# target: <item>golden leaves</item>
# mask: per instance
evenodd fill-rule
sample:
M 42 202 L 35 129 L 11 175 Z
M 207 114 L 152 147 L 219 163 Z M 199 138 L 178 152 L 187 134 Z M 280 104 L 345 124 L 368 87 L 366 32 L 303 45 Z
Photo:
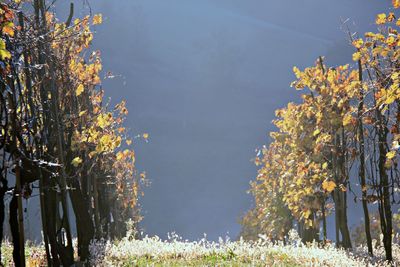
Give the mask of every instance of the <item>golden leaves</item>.
M 353 53 L 352 57 L 353 61 L 359 61 L 361 58 L 361 53 L 360 52 L 357 52 Z
M 302 214 L 304 218 L 309 218 L 312 213 L 310 209 L 308 209 L 302 212 L 304 213 Z
M 112 119 L 113 117 L 111 113 L 106 113 L 104 114 L 100 114 L 97 118 L 97 126 L 98 126 L 103 129 L 107 127 L 112 123 Z
M 93 16 L 93 25 L 97 25 L 102 23 L 102 14 L 97 14 Z
M 7 22 L 2 25 L 2 33 L 11 37 L 14 37 L 14 23 L 12 22 Z
M 71 163 L 74 167 L 78 167 L 82 162 L 82 159 L 79 157 L 75 157 L 71 162 Z
M 386 23 L 387 21 L 387 15 L 384 13 L 380 13 L 382 14 L 378 14 L 375 21 L 377 25 L 381 25 Z
M 349 126 L 347 125 L 355 124 L 355 120 L 352 115 L 348 113 L 349 114 L 346 114 L 343 118 L 343 126 Z
M 16 4 L 32 1 L 9 0 L 1 4 L 0 17 L 0 44 L 1 76 L 13 85 L 16 81 L 20 81 L 16 107 L 16 111 L 21 127 L 17 132 L 22 134 L 19 146 L 25 142 L 24 148 L 31 152 L 30 157 L 35 160 L 39 148 L 40 155 L 47 158 L 46 153 L 52 153 L 51 159 L 56 160 L 62 151 L 54 150 L 51 146 L 52 142 L 44 142 L 47 133 L 43 130 L 50 121 L 46 122 L 46 118 L 54 117 L 51 109 L 43 108 L 43 103 L 57 107 L 57 118 L 66 126 L 58 134 L 67 137 L 70 142 L 64 147 L 67 157 L 66 164 L 56 169 L 68 168 L 68 174 L 77 179 L 87 179 L 92 171 L 104 174 L 104 186 L 111 186 L 110 197 L 117 200 L 115 207 L 121 208 L 126 199 L 135 207 L 138 194 L 139 186 L 138 173 L 135 168 L 135 155 L 133 149 L 120 151 L 121 143 L 132 144 L 128 131 L 123 126 L 124 119 L 128 112 L 124 103 L 119 110 L 110 108 L 103 98 L 103 93 L 99 84 L 101 83 L 100 74 L 102 67 L 99 50 L 92 52 L 88 49 L 93 37 L 90 27 L 102 23 L 103 19 L 101 14 L 76 20 L 72 23 L 67 25 L 56 18 L 53 13 L 45 12 L 42 16 L 47 25 L 37 28 L 34 20 L 29 19 L 32 11 Z M 37 86 L 29 92 L 26 80 L 30 72 L 33 85 L 47 84 L 46 79 L 51 79 L 53 90 L 46 90 L 43 94 Z M 43 41 L 44 46 L 51 56 L 47 58 L 46 62 L 39 62 L 35 53 L 44 35 L 47 41 Z M 22 11 L 26 32 L 19 33 L 21 27 L 14 25 L 13 21 L 18 21 L 12 13 Z M 5 139 L 3 135 L 10 135 L 13 129 L 9 127 L 0 127 L 0 139 Z M 29 66 L 28 73 L 19 70 L 19 66 Z M 27 57 L 23 57 L 20 50 L 24 46 L 27 50 Z M 20 104 L 29 98 L 33 104 Z M 32 132 L 32 119 L 38 128 Z M 49 69 L 48 60 L 55 64 Z M 15 64 L 9 64 L 12 56 Z M 7 102 L 5 108 L 12 108 Z M 147 139 L 149 134 L 144 134 L 143 138 Z M 8 10 L 7 5 L 13 8 Z M 86 175 L 81 175 L 84 170 Z
M 394 8 L 399 8 L 400 6 L 400 0 L 392 0 L 392 4 Z
M 396 151 L 391 151 L 386 154 L 386 158 L 389 160 L 393 159 L 396 155 Z
M 83 84 L 79 84 L 75 91 L 77 97 L 78 96 L 79 96 L 83 93 L 84 89 L 84 88 Z
M 332 181 L 329 181 L 325 180 L 322 184 L 322 188 L 325 190 L 329 193 L 331 193 L 336 187 L 336 183 Z
M 352 43 L 355 48 L 360 49 L 364 43 L 362 39 L 360 38 L 355 40 L 352 42 Z
M 298 79 L 301 77 L 301 72 L 295 65 L 293 68 L 293 71 L 295 75 Z
M 318 130 L 317 128 L 315 131 L 314 129 L 313 136 L 317 136 L 320 132 L 319 128 Z
M 0 39 L 0 60 L 10 59 L 11 57 L 11 53 L 6 49 L 6 45 L 4 40 L 2 39 Z
M 397 39 L 393 36 L 389 36 L 386 40 L 386 44 L 389 46 L 395 46 L 397 43 Z
M 116 155 L 116 159 L 119 160 L 123 159 L 124 155 L 120 150 Z
M 309 217 L 313 211 L 318 218 L 322 203 L 314 203 L 311 199 L 318 195 L 328 199 L 334 190 L 345 193 L 349 191 L 352 180 L 347 174 L 338 174 L 338 160 L 343 160 L 344 164 L 360 161 L 360 153 L 357 148 L 361 141 L 359 131 L 364 134 L 364 146 L 368 149 L 377 142 L 377 137 L 372 134 L 382 126 L 390 131 L 387 138 L 391 145 L 386 155 L 385 168 L 398 168 L 400 144 L 398 105 L 400 98 L 400 72 L 397 64 L 400 59 L 400 33 L 392 24 L 400 25 L 394 13 L 382 14 L 376 16 L 376 24 L 393 23 L 387 27 L 378 27 L 378 33 L 369 32 L 365 33 L 365 39 L 357 38 L 352 42 L 355 52 L 352 56 L 353 61 L 361 61 L 361 71 L 367 75 L 372 72 L 368 78 L 361 79 L 357 64 L 329 67 L 320 62 L 303 70 L 293 67 L 296 79 L 291 85 L 298 89 L 307 89 L 308 93 L 302 93 L 300 103 L 289 103 L 286 108 L 280 109 L 275 112 L 277 118 L 273 122 L 278 130 L 270 134 L 273 141 L 264 153 L 258 154 L 255 161 L 259 168 L 256 182 L 252 184 L 252 191 L 260 205 L 264 205 L 257 213 L 265 221 L 266 213 L 276 208 L 273 201 L 278 197 L 296 219 L 307 224 L 313 225 Z M 400 0 L 392 2 L 396 9 L 400 7 Z M 363 186 L 362 191 L 368 191 L 368 186 Z
M 120 136 L 114 136 L 110 134 L 105 134 L 103 135 L 102 135 L 97 146 L 96 147 L 96 152 L 99 153 L 104 152 L 108 152 L 112 151 L 116 148 L 120 146 L 122 139 Z

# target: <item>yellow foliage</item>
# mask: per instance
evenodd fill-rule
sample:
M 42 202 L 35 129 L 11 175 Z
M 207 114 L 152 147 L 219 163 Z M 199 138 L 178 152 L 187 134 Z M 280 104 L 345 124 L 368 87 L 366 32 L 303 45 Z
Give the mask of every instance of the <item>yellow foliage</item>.
M 75 157 L 71 162 L 71 163 L 74 167 L 78 167 L 82 162 L 82 159 L 79 157 Z
M 336 187 L 336 183 L 332 181 L 327 181 L 325 180 L 322 184 L 322 188 L 325 190 L 329 193 L 331 193 Z
M 8 23 L 3 24 L 2 33 L 11 37 L 14 37 L 14 23 L 10 22 L 6 22 Z
M 352 43 L 355 48 L 360 49 L 362 46 L 364 42 L 363 43 L 363 39 L 359 38 L 359 39 L 354 40 Z
M 2 39 L 0 39 L 0 60 L 3 60 L 11 58 L 11 54 L 10 52 L 6 50 L 6 45 L 4 40 Z
M 84 88 L 83 84 L 79 84 L 78 87 L 77 86 L 75 93 L 76 91 L 76 96 L 78 96 L 82 94 L 84 90 Z
M 357 61 L 361 59 L 361 53 L 360 52 L 357 52 L 353 53 L 352 57 L 353 61 Z
M 343 126 L 347 126 L 353 123 L 353 116 L 350 114 L 346 114 L 343 118 Z
M 381 25 L 381 24 L 385 24 L 387 20 L 387 18 L 386 14 L 382 13 L 380 14 L 378 14 L 376 18 L 376 24 Z
M 394 158 L 396 155 L 396 151 L 391 151 L 386 154 L 386 158 L 390 160 Z
M 102 22 L 102 14 L 97 14 L 93 16 L 93 25 L 101 24 Z

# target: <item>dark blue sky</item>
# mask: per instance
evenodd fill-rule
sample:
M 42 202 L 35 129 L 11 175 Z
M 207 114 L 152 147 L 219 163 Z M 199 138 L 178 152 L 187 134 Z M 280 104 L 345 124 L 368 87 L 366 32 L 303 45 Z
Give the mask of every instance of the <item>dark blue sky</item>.
M 175 231 L 187 239 L 198 239 L 205 233 L 211 240 L 229 233 L 233 238 L 240 232 L 239 217 L 252 205 L 251 197 L 245 193 L 249 186 L 249 181 L 255 177 L 256 169 L 251 161 L 255 148 L 269 142 L 268 132 L 273 130 L 271 121 L 274 117 L 274 110 L 298 99 L 298 95 L 289 85 L 294 78 L 291 70 L 293 66 L 305 67 L 313 64 L 318 55 L 326 55 L 327 63 L 332 65 L 351 62 L 352 49 L 348 45 L 348 38 L 341 24 L 342 20 L 349 19 L 348 24 L 352 31 L 364 32 L 376 28 L 373 24 L 375 14 L 386 11 L 389 1 L 375 0 L 146 0 L 90 1 L 93 13 L 103 13 L 104 23 L 96 29 L 94 48 L 102 51 L 103 67 L 122 77 L 104 81 L 106 93 L 114 103 L 126 98 L 130 112 L 127 121 L 133 135 L 147 131 L 150 135 L 150 143 L 137 142 L 136 147 L 138 169 L 146 171 L 152 185 L 145 189 L 145 195 L 141 200 L 144 219 L 141 225 L 149 235 L 155 234 L 165 237 L 167 232 Z M 352 207 L 353 222 L 359 215 L 356 208 Z M 70 1 L 59 1 L 61 11 Z M 82 0 L 75 1 L 77 8 L 82 8 Z M 85 10 L 75 15 L 87 14 Z

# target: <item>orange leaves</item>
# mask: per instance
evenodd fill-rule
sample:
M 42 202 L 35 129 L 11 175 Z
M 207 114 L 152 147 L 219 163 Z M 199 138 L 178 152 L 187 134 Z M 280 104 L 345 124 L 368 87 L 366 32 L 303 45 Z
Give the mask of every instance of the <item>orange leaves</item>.
M 400 0 L 392 0 L 392 4 L 395 9 L 396 7 L 396 9 L 400 7 Z
M 11 37 L 14 37 L 14 23 L 12 22 L 7 22 L 2 25 L 2 33 L 5 35 L 7 35 Z
M 115 106 L 115 109 L 119 111 L 119 113 L 121 116 L 126 115 L 128 115 L 128 109 L 126 107 L 126 101 L 124 100 L 122 101 Z
M 374 121 L 373 117 L 369 116 L 365 117 L 364 117 L 362 121 L 364 124 L 370 125 L 374 123 Z
M 102 14 L 97 14 L 93 16 L 93 25 L 97 25 L 102 23 Z

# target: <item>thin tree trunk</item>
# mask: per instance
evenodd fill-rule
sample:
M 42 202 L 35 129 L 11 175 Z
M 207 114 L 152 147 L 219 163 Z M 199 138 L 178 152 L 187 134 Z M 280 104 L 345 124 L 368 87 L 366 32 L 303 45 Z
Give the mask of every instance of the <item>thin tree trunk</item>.
M 3 228 L 5 215 L 5 211 L 4 198 L 5 194 L 8 190 L 8 181 L 4 178 L 2 176 L 0 172 L 0 174 L 2 186 L 0 190 L 0 264 L 1 262 L 1 246 L 3 239 Z
M 387 151 L 385 145 L 386 144 L 387 130 L 384 125 L 381 124 L 379 127 L 379 142 L 378 146 L 379 154 L 379 161 L 378 168 L 379 166 L 380 185 L 383 194 L 380 200 L 382 204 L 382 207 L 380 211 L 381 226 L 384 226 L 382 230 L 384 247 L 385 248 L 386 260 L 391 261 L 393 260 L 392 253 L 392 230 L 393 232 L 392 223 L 392 215 L 390 199 L 389 181 L 385 165 L 386 159 L 386 155 Z
M 324 199 L 322 205 L 321 210 L 322 214 L 323 230 L 323 243 L 325 246 L 327 239 L 327 227 L 325 206 L 325 201 Z
M 363 130 L 364 130 L 362 118 L 362 114 L 364 106 L 364 91 L 361 83 L 360 89 L 360 93 L 357 118 L 358 116 L 358 131 L 359 153 L 359 176 L 362 192 L 362 203 L 364 215 L 364 220 L 366 237 L 367 241 L 368 252 L 372 257 L 373 253 L 372 240 L 370 229 L 370 222 L 368 206 L 367 201 L 367 194 L 365 164 L 365 147 L 364 134 Z M 358 61 L 359 75 L 359 81 L 362 83 L 363 80 L 361 60 Z

